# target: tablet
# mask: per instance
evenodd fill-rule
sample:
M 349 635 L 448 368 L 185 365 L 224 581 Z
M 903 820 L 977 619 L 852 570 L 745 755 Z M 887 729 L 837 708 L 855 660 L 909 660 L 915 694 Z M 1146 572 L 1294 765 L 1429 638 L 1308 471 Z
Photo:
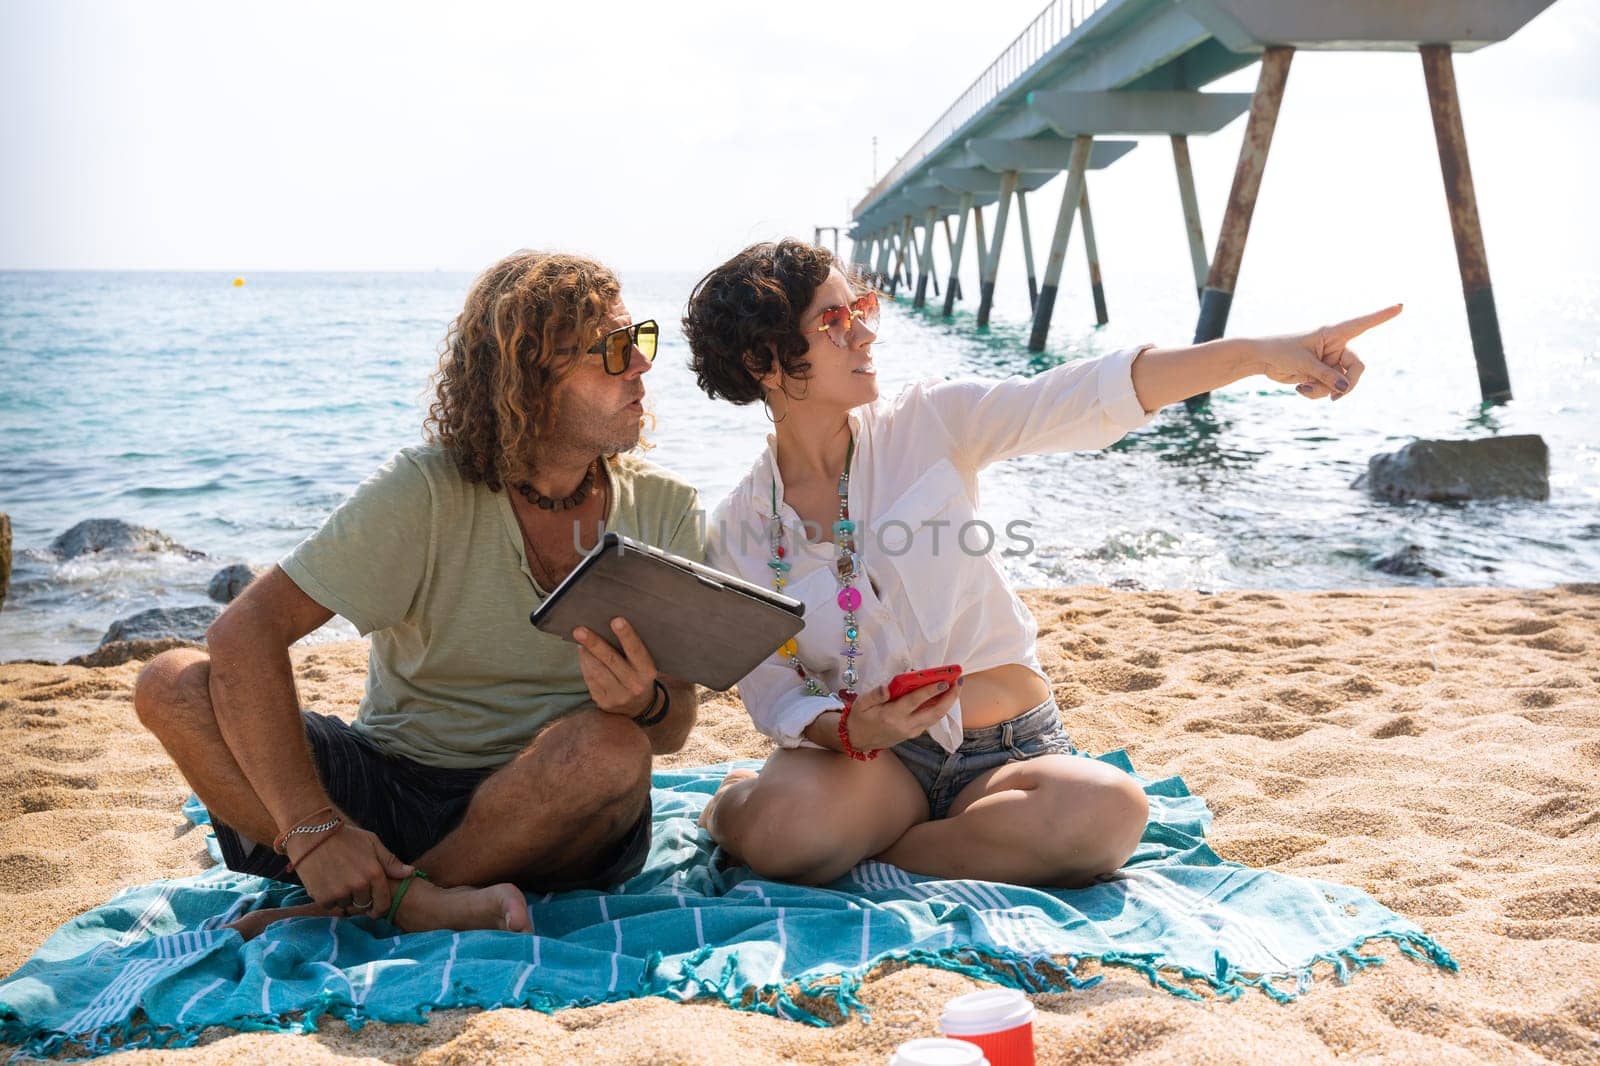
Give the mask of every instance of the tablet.
M 803 602 L 614 532 L 606 532 L 598 548 L 581 561 L 529 617 L 535 628 L 570 641 L 574 628 L 584 626 L 617 646 L 609 620 L 621 615 L 633 626 L 662 674 L 725 692 L 803 628 Z

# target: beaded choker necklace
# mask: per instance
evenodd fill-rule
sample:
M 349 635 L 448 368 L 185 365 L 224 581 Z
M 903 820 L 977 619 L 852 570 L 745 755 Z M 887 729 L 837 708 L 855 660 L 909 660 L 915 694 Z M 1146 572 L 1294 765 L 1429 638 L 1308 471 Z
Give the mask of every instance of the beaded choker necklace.
M 859 676 L 855 666 L 859 651 L 856 611 L 861 603 L 861 595 L 855 586 L 860 568 L 860 560 L 855 548 L 855 523 L 849 519 L 848 500 L 849 469 L 854 445 L 853 434 L 849 441 L 843 472 L 838 479 L 839 516 L 833 527 L 835 550 L 834 574 L 839 587 L 836 600 L 844 614 L 844 644 L 840 650 L 846 664 L 842 674 L 843 688 L 837 695 L 849 706 L 854 703 Z M 775 476 L 772 485 L 771 539 L 772 555 L 768 565 L 773 570 L 773 588 L 780 592 L 787 583 L 787 574 L 791 568 L 782 542 L 783 524 L 779 511 Z M 828 691 L 817 678 L 809 676 L 799 658 L 797 642 L 790 638 L 777 653 L 786 658 L 803 681 L 807 694 L 815 696 L 829 695 Z

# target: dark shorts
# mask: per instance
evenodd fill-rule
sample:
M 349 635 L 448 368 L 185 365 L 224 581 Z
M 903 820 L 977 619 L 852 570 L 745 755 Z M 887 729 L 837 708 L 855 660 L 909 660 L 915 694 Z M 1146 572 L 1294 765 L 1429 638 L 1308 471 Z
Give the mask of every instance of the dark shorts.
M 387 753 L 340 718 L 312 712 L 301 712 L 316 769 L 330 800 L 364 828 L 374 833 L 400 859 L 408 864 L 429 850 L 461 821 L 475 788 L 498 768 L 453 769 L 433 767 Z M 648 801 L 643 815 L 607 855 L 596 857 L 597 874 L 583 879 L 524 885 L 546 891 L 562 891 L 583 888 L 603 889 L 629 879 L 643 869 L 650 843 L 651 811 Z M 226 824 L 212 820 L 225 863 L 231 870 L 299 884 L 297 875 L 286 872 L 287 858 L 271 850 L 271 842 L 250 842 Z
M 891 750 L 919 782 L 928 800 L 931 820 L 946 817 L 957 795 L 980 774 L 1011 762 L 1022 761 L 1049 754 L 1072 754 L 1076 752 L 1061 724 L 1058 707 L 1053 697 L 1014 718 L 990 727 L 965 730 L 961 746 L 952 754 L 927 733 L 894 746 Z

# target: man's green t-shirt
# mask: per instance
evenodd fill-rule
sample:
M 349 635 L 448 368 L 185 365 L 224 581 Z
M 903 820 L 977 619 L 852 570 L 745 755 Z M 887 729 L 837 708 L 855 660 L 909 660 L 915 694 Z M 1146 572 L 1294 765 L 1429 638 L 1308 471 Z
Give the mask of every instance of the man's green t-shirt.
M 499 766 L 521 750 L 545 723 L 592 703 L 578 664 L 577 645 L 533 628 L 528 616 L 546 597 L 529 570 L 520 529 L 506 494 L 466 480 L 442 446 L 412 446 L 397 453 L 278 565 L 309 597 L 371 635 L 368 681 L 355 726 L 386 751 L 427 765 L 456 768 Z M 662 468 L 629 453 L 607 460 L 613 491 L 606 528 L 699 562 L 704 558 L 704 525 L 695 488 Z M 594 524 L 580 530 L 582 545 L 596 543 Z

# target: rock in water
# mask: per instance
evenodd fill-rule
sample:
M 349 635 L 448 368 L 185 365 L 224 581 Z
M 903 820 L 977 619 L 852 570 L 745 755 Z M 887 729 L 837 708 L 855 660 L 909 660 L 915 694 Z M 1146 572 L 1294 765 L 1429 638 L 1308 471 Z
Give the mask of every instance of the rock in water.
M 207 627 L 221 614 L 221 609 L 210 604 L 176 608 L 152 608 L 113 622 L 100 643 L 100 648 L 115 641 L 138 641 L 168 638 L 190 641 L 203 641 Z
M 117 519 L 89 519 L 77 524 L 51 542 L 50 550 L 62 558 L 73 558 L 86 554 L 104 552 L 172 552 L 184 554 L 192 558 L 201 558 L 205 553 L 189 550 L 156 530 L 131 524 Z
M 208 585 L 207 594 L 211 599 L 224 604 L 229 603 L 239 595 L 250 582 L 264 572 L 264 568 L 254 568 L 242 563 L 231 565 L 217 572 L 211 579 Z
M 3 608 L 8 589 L 12 563 L 12 539 L 10 522 L 8 514 L 0 512 L 0 608 Z
M 1364 484 L 1373 495 L 1392 500 L 1462 501 L 1510 496 L 1545 501 L 1549 496 L 1549 456 L 1547 444 L 1536 433 L 1465 441 L 1417 440 L 1396 452 L 1371 457 Z
M 1420 576 L 1443 577 L 1445 572 L 1427 563 L 1423 557 L 1423 549 L 1417 545 L 1410 545 L 1373 563 L 1373 568 L 1379 571 L 1400 576 Z
M 103 645 L 92 652 L 69 659 L 64 664 L 88 667 L 100 667 L 115 666 L 133 660 L 146 661 L 172 648 L 204 648 L 203 643 L 173 638 L 164 639 L 115 641 Z

